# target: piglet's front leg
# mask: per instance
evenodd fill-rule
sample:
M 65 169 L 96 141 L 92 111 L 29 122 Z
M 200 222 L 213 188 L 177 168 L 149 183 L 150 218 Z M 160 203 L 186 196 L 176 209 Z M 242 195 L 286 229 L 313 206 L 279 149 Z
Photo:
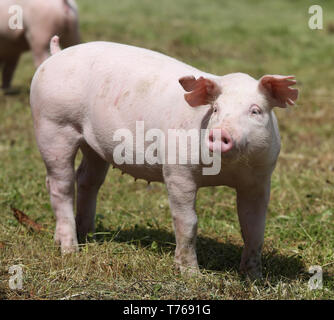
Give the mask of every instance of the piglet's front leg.
M 237 203 L 238 213 L 241 231 L 245 246 L 242 253 L 240 268 L 241 272 L 245 273 L 253 279 L 258 278 L 262 278 L 262 272 L 261 255 L 264 236 L 266 214 L 270 193 L 270 180 L 266 179 L 266 180 L 251 187 L 239 188 L 237 191 Z
M 195 206 L 197 190 L 197 186 L 189 173 L 185 169 L 185 173 L 180 167 L 169 166 L 164 168 L 164 177 L 168 192 L 169 199 L 176 239 L 175 263 L 183 274 L 191 273 L 191 274 L 199 272 L 196 252 L 197 217 L 195 210 Z

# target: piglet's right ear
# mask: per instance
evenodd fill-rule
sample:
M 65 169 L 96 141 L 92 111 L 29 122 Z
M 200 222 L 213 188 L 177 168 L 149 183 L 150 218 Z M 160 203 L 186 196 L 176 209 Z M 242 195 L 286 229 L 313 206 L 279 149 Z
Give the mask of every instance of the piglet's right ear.
M 201 77 L 197 79 L 193 76 L 187 76 L 179 79 L 179 82 L 186 92 L 191 92 L 184 95 L 186 101 L 191 107 L 195 107 L 212 103 L 221 93 L 221 89 L 218 84 L 214 81 L 206 78 Z

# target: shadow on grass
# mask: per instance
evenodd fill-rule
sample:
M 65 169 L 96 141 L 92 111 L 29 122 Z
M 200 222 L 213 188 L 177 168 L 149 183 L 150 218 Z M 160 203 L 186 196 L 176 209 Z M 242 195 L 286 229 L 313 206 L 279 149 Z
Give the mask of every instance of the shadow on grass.
M 130 243 L 142 248 L 147 248 L 147 250 L 152 250 L 156 252 L 165 253 L 170 252 L 174 253 L 175 247 L 175 238 L 174 233 L 162 229 L 148 228 L 140 226 L 135 226 L 134 228 L 114 231 L 101 228 L 97 228 L 95 239 L 96 242 L 115 241 L 121 243 Z M 224 243 L 208 237 L 197 236 L 197 252 L 200 268 L 213 271 L 238 271 L 241 257 L 242 246 L 231 243 Z M 266 252 L 262 255 L 263 273 L 272 282 L 279 281 L 282 277 L 290 279 L 295 279 L 300 278 L 302 274 L 305 274 L 305 269 L 300 257 L 296 256 L 285 256 L 274 251 Z

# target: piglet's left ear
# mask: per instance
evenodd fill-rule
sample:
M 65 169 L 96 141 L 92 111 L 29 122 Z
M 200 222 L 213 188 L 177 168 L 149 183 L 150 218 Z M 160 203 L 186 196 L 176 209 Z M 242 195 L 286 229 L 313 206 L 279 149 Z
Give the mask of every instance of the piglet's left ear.
M 298 89 L 290 88 L 290 86 L 296 84 L 295 77 L 293 76 L 271 75 L 265 75 L 259 80 L 259 84 L 260 90 L 265 90 L 271 99 L 272 107 L 278 106 L 278 107 L 286 108 L 288 103 L 288 105 L 295 105 L 294 101 L 296 101 L 298 97 Z

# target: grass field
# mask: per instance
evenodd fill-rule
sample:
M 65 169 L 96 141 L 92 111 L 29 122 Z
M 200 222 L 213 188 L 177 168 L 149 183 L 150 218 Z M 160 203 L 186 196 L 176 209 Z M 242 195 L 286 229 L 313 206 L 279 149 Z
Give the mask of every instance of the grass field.
M 55 222 L 45 185 L 45 169 L 35 142 L 29 105 L 29 86 L 34 70 L 30 54 L 23 55 L 13 85 L 20 88 L 19 95 L 7 96 L 0 93 L 0 299 L 257 299 L 334 299 L 334 105 L 334 2 L 320 0 L 324 15 L 324 30 L 312 30 L 308 28 L 308 9 L 313 1 L 217 0 L 144 0 L 140 1 L 128 0 L 77 0 L 80 10 L 82 41 L 104 40 L 120 42 L 154 49 L 184 61 L 206 71 L 218 74 L 244 72 L 258 78 L 264 74 L 296 74 L 301 93 L 298 106 L 289 110 L 276 110 L 282 137 L 282 150 L 272 181 L 272 192 L 267 221 L 263 257 L 265 279 L 261 282 L 252 282 L 238 274 L 242 243 L 236 211 L 234 190 L 223 187 L 201 189 L 198 196 L 197 209 L 199 220 L 198 253 L 202 276 L 197 278 L 184 278 L 172 267 L 175 243 L 165 187 L 161 184 L 154 184 L 149 188 L 140 180 L 135 183 L 130 176 L 122 176 L 118 170 L 110 170 L 105 183 L 100 192 L 96 218 L 97 232 L 94 239 L 81 246 L 81 252 L 62 258 L 58 248 L 52 243 Z M 10 206 L 20 209 L 45 228 L 44 233 L 31 232 L 15 220 Z M 308 268 L 313 265 L 320 265 L 323 269 L 323 290 L 308 290 Z M 23 265 L 23 290 L 10 290 L 8 285 L 10 265 Z

